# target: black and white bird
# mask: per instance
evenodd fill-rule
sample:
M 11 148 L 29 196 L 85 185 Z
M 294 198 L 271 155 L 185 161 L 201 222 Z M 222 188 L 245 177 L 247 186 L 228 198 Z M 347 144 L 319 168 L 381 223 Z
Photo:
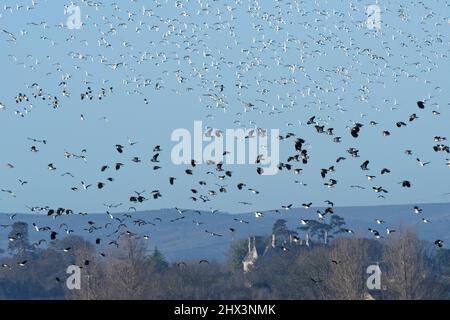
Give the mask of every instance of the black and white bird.
M 424 109 L 425 107 L 425 105 L 423 101 L 417 101 L 417 105 L 419 109 Z
M 388 235 L 393 233 L 397 231 L 396 230 L 387 228 L 386 231 L 386 232 Z
M 434 243 L 437 247 L 442 248 L 444 244 L 444 241 L 439 239 L 434 242 Z
M 416 159 L 420 166 L 423 167 L 431 163 L 429 162 L 424 162 L 422 161 L 418 158 Z
M 411 188 L 412 185 L 410 181 L 406 180 L 404 180 L 398 183 L 402 185 L 402 187 L 407 188 Z
M 388 191 L 384 189 L 384 188 L 380 186 L 381 187 L 375 187 L 371 188 L 375 191 L 373 192 L 380 193 L 388 193 Z
M 311 220 L 304 219 L 300 219 L 300 223 L 303 225 L 307 225 L 310 221 Z
M 308 202 L 310 203 L 303 203 L 302 205 L 305 209 L 309 209 L 312 205 L 312 202 Z
M 369 170 L 368 166 L 369 164 L 369 160 L 367 160 L 363 162 L 360 167 L 361 167 L 362 170 Z
M 359 136 L 360 130 L 363 126 L 364 125 L 360 123 L 356 123 L 355 122 L 354 127 L 351 128 L 351 136 L 355 138 L 358 138 Z
M 123 153 L 124 148 L 125 147 L 119 144 L 116 144 L 115 147 L 117 151 L 117 152 L 122 153 Z

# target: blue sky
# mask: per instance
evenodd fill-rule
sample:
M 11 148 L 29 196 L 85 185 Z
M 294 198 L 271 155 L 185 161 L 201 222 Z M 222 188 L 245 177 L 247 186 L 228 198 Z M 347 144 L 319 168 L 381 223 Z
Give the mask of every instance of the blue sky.
M 17 43 L 9 42 L 6 33 L 0 39 L 0 61 L 3 77 L 0 100 L 7 108 L 0 112 L 0 188 L 15 191 L 16 199 L 5 193 L 0 194 L 0 212 L 25 212 L 27 206 L 67 207 L 76 211 L 103 212 L 103 203 L 125 203 L 118 211 L 129 208 L 128 198 L 135 191 L 159 189 L 164 197 L 141 204 L 138 209 L 153 209 L 170 207 L 205 209 L 211 208 L 233 212 L 269 209 L 292 203 L 297 206 L 310 201 L 318 206 L 328 199 L 341 206 L 436 202 L 448 201 L 450 167 L 445 166 L 447 154 L 433 152 L 433 136 L 448 136 L 449 104 L 448 82 L 449 66 L 449 9 L 446 1 L 428 1 L 425 5 L 395 1 L 381 1 L 382 29 L 378 32 L 366 28 L 366 6 L 374 3 L 362 1 L 331 1 L 281 2 L 234 1 L 231 12 L 224 1 L 180 1 L 183 7 L 177 7 L 174 1 L 145 2 L 141 1 L 121 1 L 116 11 L 107 0 L 97 10 L 80 1 L 83 25 L 79 31 L 65 28 L 64 1 L 41 1 L 31 10 L 26 10 L 32 1 L 4 1 L 0 19 L 1 27 L 17 36 Z M 233 177 L 222 182 L 205 173 L 214 169 L 205 165 L 196 167 L 192 178 L 183 172 L 189 166 L 177 166 L 171 163 L 170 152 L 175 143 L 170 140 L 171 133 L 178 128 L 193 130 L 195 120 L 222 130 L 241 126 L 279 129 L 282 134 L 292 132 L 306 140 L 310 161 L 308 165 L 294 165 L 304 170 L 298 177 L 284 170 L 275 176 L 257 176 L 255 164 L 227 166 L 233 173 Z M 31 83 L 38 83 L 43 90 L 62 101 L 59 109 L 53 109 L 44 102 L 32 99 L 33 110 L 23 118 L 13 113 L 26 105 L 15 105 L 14 96 L 22 92 L 31 97 Z M 227 185 L 228 191 L 203 204 L 189 199 L 193 187 L 205 192 L 217 188 L 216 183 Z M 305 122 L 313 115 L 343 139 L 341 144 L 332 143 L 332 137 L 318 134 Z M 81 101 L 79 96 L 89 86 L 97 93 L 102 86 L 115 88 L 101 101 Z M 204 95 L 210 92 L 220 93 L 215 84 L 223 84 L 228 107 L 225 111 L 217 107 Z M 333 165 L 338 170 L 329 176 L 338 179 L 338 185 L 330 190 L 324 186 L 319 170 Z M 109 175 L 116 179 L 101 190 L 71 191 L 71 187 L 105 180 Z M 161 145 L 161 170 L 153 171 L 150 161 L 154 145 Z M 293 138 L 280 144 L 282 162 L 295 153 Z M 117 162 L 126 163 L 121 171 L 100 173 L 100 166 Z M 353 121 L 364 123 L 359 139 L 351 138 L 349 131 Z M 65 150 L 78 154 L 86 148 L 88 161 L 64 158 Z M 397 121 L 406 121 L 413 112 L 420 118 L 401 129 L 394 126 Z M 261 192 L 257 195 L 236 190 L 240 181 Z M 371 190 L 372 186 L 382 186 L 390 191 L 382 200 Z M 139 144 L 126 146 L 124 154 L 116 153 L 115 144 L 127 145 L 128 136 Z M 71 97 L 62 97 L 62 75 L 71 75 L 66 85 Z M 361 157 L 353 159 L 344 151 L 350 147 L 359 148 Z M 255 103 L 257 109 L 245 113 L 242 101 Z M 413 184 L 412 189 L 403 189 L 397 182 L 409 179 Z M 370 172 L 363 172 L 359 167 L 364 160 L 370 160 Z M 27 137 L 49 140 L 47 145 L 31 143 Z M 415 104 L 419 100 L 426 100 L 426 110 L 419 110 Z M 386 166 L 393 172 L 381 178 L 379 171 Z M 296 82 L 283 85 L 276 82 L 295 77 Z M 417 158 L 432 162 L 423 168 L 418 165 Z M 142 6 L 153 12 L 153 16 L 142 16 Z M 127 64 L 114 70 L 108 64 L 120 62 Z M 112 47 L 99 46 L 98 41 L 103 37 Z M 169 176 L 178 177 L 175 186 L 169 186 Z M 365 174 L 378 175 L 374 182 L 367 181 Z M 148 87 L 136 87 L 146 79 L 152 81 Z M 58 167 L 54 173 L 47 170 L 48 162 Z M 135 156 L 142 157 L 142 163 L 136 164 L 130 161 Z M 346 156 L 346 161 L 335 165 L 337 156 Z M 177 82 L 176 72 L 187 79 L 184 83 Z M 199 179 L 207 181 L 209 186 L 201 188 L 198 184 Z M 29 151 L 33 144 L 41 150 L 35 154 Z M 350 185 L 362 185 L 366 190 L 351 189 Z M 298 69 L 293 74 L 287 67 L 296 64 Z M 389 130 L 392 136 L 382 137 L 382 130 Z M 367 101 L 360 100 L 366 85 Z M 28 185 L 21 186 L 17 179 L 28 180 Z M 60 175 L 67 171 L 73 173 L 75 178 Z M 370 59 L 368 52 L 385 59 Z M 414 151 L 412 157 L 403 153 L 407 149 Z M 252 206 L 242 206 L 239 201 L 251 202 Z M 144 53 L 149 60 L 137 62 Z M 162 84 L 162 90 L 155 90 L 155 83 Z M 441 112 L 438 116 L 431 114 L 432 109 Z M 296 184 L 294 180 L 305 182 L 307 186 Z M 378 122 L 377 126 L 368 125 L 371 120 Z M 135 13 L 129 21 L 127 11 Z M 14 169 L 6 168 L 7 163 L 14 164 Z M 247 87 L 239 90 L 237 83 Z

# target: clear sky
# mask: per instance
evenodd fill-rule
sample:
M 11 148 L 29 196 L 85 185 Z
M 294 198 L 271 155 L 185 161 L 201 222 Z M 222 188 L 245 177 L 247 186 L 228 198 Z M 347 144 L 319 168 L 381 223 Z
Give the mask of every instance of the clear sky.
M 341 206 L 436 202 L 448 201 L 450 169 L 446 164 L 447 154 L 433 152 L 433 136 L 448 136 L 450 94 L 448 89 L 450 14 L 449 1 L 380 1 L 382 25 L 380 31 L 368 30 L 366 7 L 377 2 L 361 1 L 139 1 L 97 1 L 97 8 L 92 2 L 78 1 L 83 24 L 81 29 L 67 30 L 63 1 L 37 0 L 34 6 L 31 1 L 2 0 L 0 28 L 14 34 L 16 42 L 4 31 L 0 38 L 0 61 L 2 73 L 0 102 L 7 107 L 0 111 L 0 188 L 13 191 L 16 198 L 5 192 L 0 193 L 0 212 L 27 212 L 26 206 L 68 207 L 76 211 L 103 212 L 103 203 L 124 203 L 118 211 L 129 208 L 128 198 L 136 191 L 160 190 L 162 197 L 139 204 L 139 210 L 173 207 L 204 209 L 212 208 L 232 212 L 272 209 L 292 203 L 297 206 L 310 201 L 319 206 L 328 198 Z M 185 128 L 193 132 L 194 122 L 200 120 L 205 125 L 223 130 L 243 127 L 278 128 L 283 136 L 290 131 L 305 140 L 310 159 L 308 164 L 295 163 L 292 167 L 304 169 L 299 176 L 285 170 L 273 176 L 258 176 L 255 164 L 225 166 L 234 176 L 221 181 L 205 172 L 215 171 L 213 166 L 198 165 L 190 177 L 183 172 L 190 166 L 173 164 L 169 155 L 175 143 L 170 138 L 174 129 Z M 216 184 L 227 185 L 228 192 L 211 197 L 209 203 L 193 202 L 191 188 L 199 189 L 199 194 L 218 189 Z M 332 143 L 333 136 L 319 133 L 305 122 L 314 114 L 319 124 L 334 128 L 335 136 L 342 136 L 342 143 Z M 61 105 L 56 109 L 32 97 L 35 82 L 44 92 L 57 97 Z M 102 100 L 82 101 L 80 95 L 90 86 L 95 95 L 103 88 L 114 87 Z M 335 188 L 326 188 L 319 169 L 333 166 L 337 169 L 328 176 L 339 181 Z M 280 143 L 281 162 L 294 153 L 294 137 Z M 14 97 L 20 93 L 28 94 L 33 107 L 24 117 L 14 113 L 30 107 L 26 103 L 15 104 Z M 159 170 L 152 170 L 152 148 L 161 144 Z M 359 138 L 350 137 L 352 122 L 364 123 Z M 64 151 L 80 154 L 86 148 L 87 161 L 64 157 Z M 100 172 L 101 165 L 113 166 L 117 161 L 126 164 L 121 170 Z M 226 101 L 226 108 L 218 107 L 206 94 L 216 94 Z M 371 190 L 373 186 L 382 186 L 389 191 L 384 200 Z M 239 181 L 259 191 L 257 195 L 235 188 Z M 94 184 L 108 177 L 116 179 L 99 191 Z M 346 151 L 350 146 L 359 149 L 360 158 L 351 158 Z M 70 97 L 65 97 L 60 83 L 65 76 Z M 410 180 L 414 186 L 407 190 L 397 183 Z M 123 155 L 114 150 L 116 143 L 126 146 Z M 27 137 L 48 140 L 46 145 L 29 141 Z M 369 171 L 361 171 L 360 164 L 370 159 Z M 380 176 L 381 168 L 391 168 L 391 174 Z M 424 100 L 426 108 L 420 111 L 415 103 Z M 168 184 L 169 176 L 177 177 L 174 187 Z M 415 112 L 420 118 L 409 123 L 409 116 Z M 348 160 L 335 164 L 337 156 L 345 156 Z M 94 186 L 82 191 L 81 181 Z M 57 169 L 51 173 L 46 167 L 51 162 Z M 244 103 L 253 103 L 253 110 L 245 110 Z M 128 137 L 138 142 L 135 146 L 128 146 Z M 407 123 L 406 127 L 396 128 L 398 120 Z M 366 174 L 378 176 L 374 181 L 367 181 Z M 135 156 L 142 158 L 141 164 L 130 161 Z M 198 180 L 206 180 L 209 186 L 201 187 Z M 36 153 L 29 152 L 33 144 L 40 150 Z M 416 158 L 431 164 L 421 167 Z M 382 135 L 383 129 L 391 132 L 389 138 Z M 412 157 L 405 154 L 407 149 L 413 150 Z M 367 189 L 355 189 L 351 185 L 360 185 Z M 70 171 L 75 177 L 60 175 Z M 23 187 L 18 179 L 29 181 Z M 115 69 L 110 65 L 124 63 Z

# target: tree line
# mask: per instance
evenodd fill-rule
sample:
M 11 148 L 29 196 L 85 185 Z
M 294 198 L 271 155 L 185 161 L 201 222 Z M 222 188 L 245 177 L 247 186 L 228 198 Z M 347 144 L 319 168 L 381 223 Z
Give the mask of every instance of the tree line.
M 214 261 L 200 260 L 167 262 L 162 252 L 137 236 L 125 233 L 118 240 L 118 245 L 103 251 L 95 244 L 75 235 L 71 235 L 59 240 L 50 241 L 45 248 L 39 248 L 30 244 L 28 237 L 28 224 L 18 221 L 12 226 L 7 254 L 0 259 L 0 299 L 228 299 L 391 299 L 450 299 L 450 250 L 436 247 L 432 244 L 419 239 L 413 230 L 408 229 L 400 230 L 387 239 L 378 240 L 346 235 L 338 232 L 343 224 L 336 220 L 335 229 L 328 229 L 330 236 L 325 242 L 321 233 L 317 233 L 308 244 L 289 241 L 298 232 L 288 229 L 284 220 L 278 220 L 272 229 L 278 243 L 272 247 L 272 235 L 261 235 L 256 238 L 260 247 L 257 259 L 249 272 L 243 272 L 242 263 L 248 252 L 248 239 L 241 239 L 233 242 L 224 261 Z M 80 290 L 69 290 L 66 285 L 67 269 L 71 265 L 80 266 Z M 379 289 L 372 290 L 367 287 L 367 266 L 376 265 L 381 272 Z

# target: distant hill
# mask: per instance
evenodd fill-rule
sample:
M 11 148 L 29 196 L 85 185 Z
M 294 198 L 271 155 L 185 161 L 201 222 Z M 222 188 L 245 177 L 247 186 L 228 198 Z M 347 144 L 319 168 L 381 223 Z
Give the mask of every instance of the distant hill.
M 281 218 L 287 220 L 289 228 L 294 229 L 298 227 L 300 218 L 311 219 L 317 219 L 316 211 L 324 208 L 311 208 L 307 210 L 302 208 L 296 208 L 289 210 L 271 211 L 265 212 L 263 217 L 256 219 L 253 213 L 231 214 L 225 213 L 197 212 L 188 210 L 180 214 L 174 209 L 166 209 L 132 213 L 132 219 L 127 218 L 124 222 L 129 230 L 140 235 L 150 235 L 149 248 L 159 247 L 169 261 L 196 259 L 224 260 L 230 244 L 234 240 L 245 238 L 251 235 L 270 235 L 274 221 Z M 433 241 L 439 238 L 450 243 L 450 234 L 448 230 L 450 223 L 450 202 L 440 204 L 423 204 L 418 206 L 423 209 L 423 214 L 415 214 L 413 210 L 414 205 L 377 206 L 361 207 L 334 207 L 335 214 L 344 217 L 348 227 L 361 236 L 369 237 L 372 235 L 366 229 L 370 227 L 379 230 L 382 236 L 386 236 L 385 228 L 398 229 L 402 226 L 409 226 L 414 228 L 422 239 Z M 42 238 L 49 240 L 48 232 L 37 232 L 32 226 L 33 221 L 39 227 L 48 226 L 60 233 L 57 237 L 62 238 L 66 235 L 63 228 L 58 228 L 64 223 L 74 230 L 74 234 L 80 235 L 91 241 L 98 237 L 104 239 L 103 243 L 116 238 L 118 234 L 114 232 L 119 224 L 118 220 L 113 220 L 106 214 L 72 215 L 59 217 L 55 219 L 39 214 L 17 214 L 12 221 L 9 214 L 0 214 L 0 225 L 9 225 L 17 221 L 22 221 L 28 223 L 30 227 L 30 241 L 36 241 Z M 7 235 L 11 229 L 0 227 L 0 248 L 6 248 L 8 244 Z M 95 221 L 95 226 L 103 228 L 90 233 L 85 230 L 88 226 L 88 221 Z M 131 221 L 140 219 L 156 224 L 139 226 Z M 218 238 L 204 231 L 206 230 L 224 235 Z M 374 219 L 381 219 L 387 222 L 383 225 L 378 225 Z M 112 215 L 120 219 L 125 218 L 121 212 Z M 432 221 L 426 224 L 421 221 L 422 216 Z M 250 222 L 247 224 L 238 222 L 233 219 L 240 219 Z M 232 235 L 228 230 L 231 226 L 237 231 Z M 173 222 L 170 221 L 182 217 L 186 217 Z M 106 223 L 113 223 L 105 229 Z M 122 227 L 121 231 L 128 230 Z M 300 237 L 305 236 L 300 232 Z

